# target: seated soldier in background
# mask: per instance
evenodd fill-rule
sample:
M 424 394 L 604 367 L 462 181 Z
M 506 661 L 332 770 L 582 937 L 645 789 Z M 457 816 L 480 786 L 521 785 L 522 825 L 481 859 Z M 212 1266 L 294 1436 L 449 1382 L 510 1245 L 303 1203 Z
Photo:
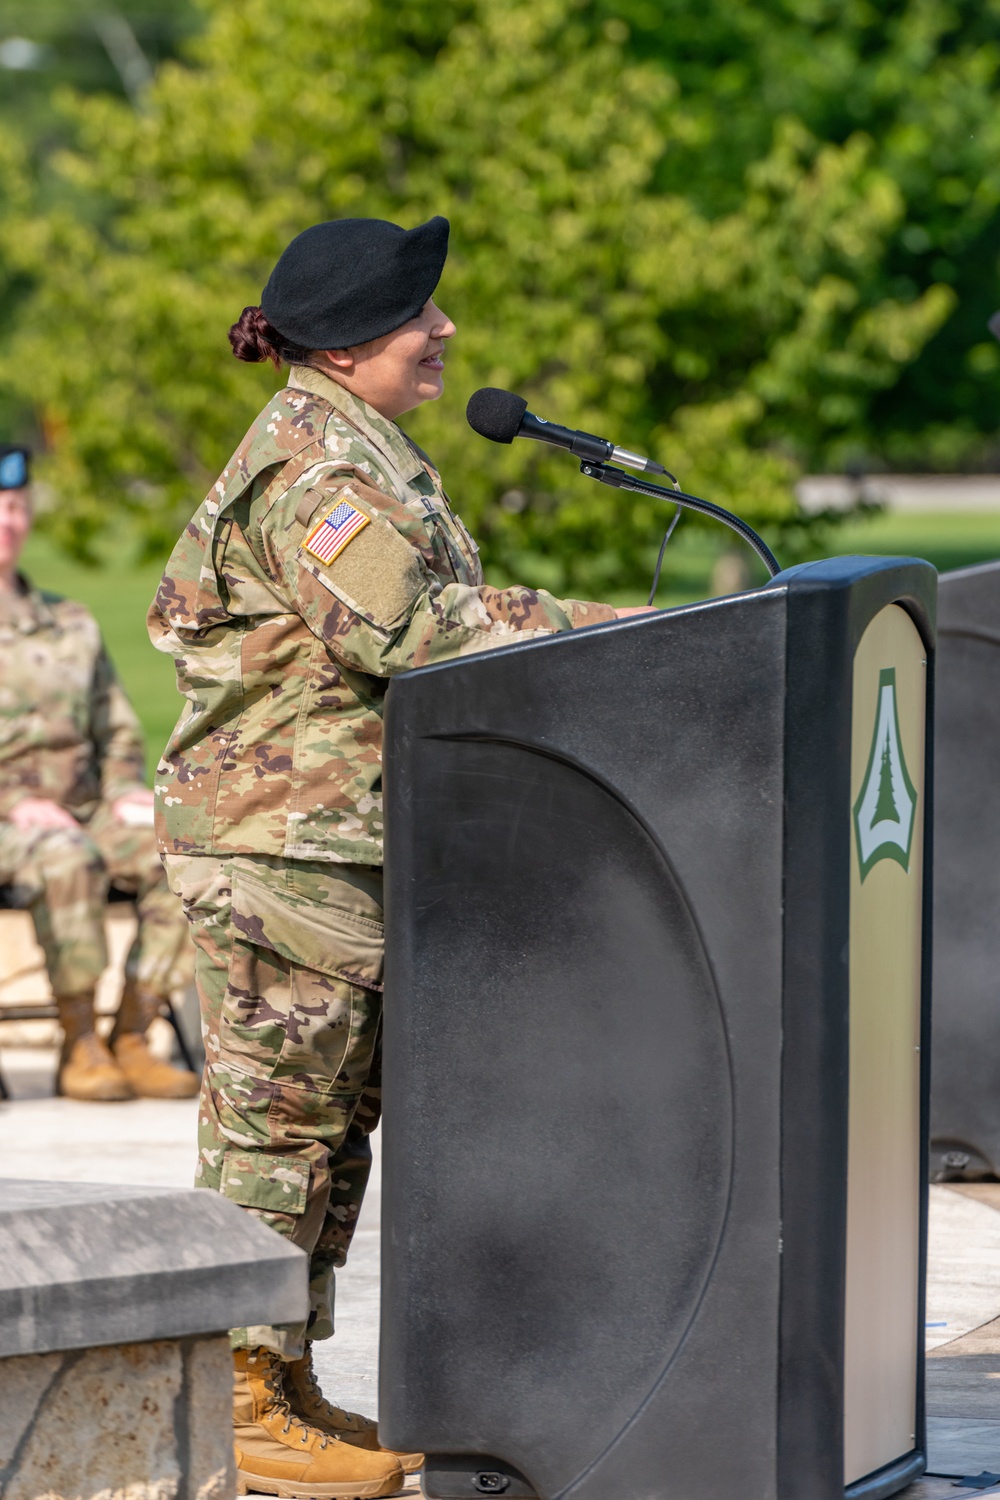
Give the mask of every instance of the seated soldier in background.
M 136 1096 L 189 1097 L 199 1090 L 196 1076 L 154 1058 L 144 1035 L 169 992 L 189 979 L 189 945 L 183 908 L 167 888 L 152 828 L 152 793 L 143 785 L 144 752 L 138 720 L 114 672 L 93 617 L 82 605 L 35 588 L 16 567 L 32 523 L 27 449 L 0 446 L 0 884 L 13 904 L 31 911 L 64 1033 L 57 1091 L 80 1100 L 120 1100 Z M 122 998 L 108 1046 L 95 1033 L 94 988 L 107 963 L 103 916 L 111 883 L 135 897 L 139 927 L 127 959 Z

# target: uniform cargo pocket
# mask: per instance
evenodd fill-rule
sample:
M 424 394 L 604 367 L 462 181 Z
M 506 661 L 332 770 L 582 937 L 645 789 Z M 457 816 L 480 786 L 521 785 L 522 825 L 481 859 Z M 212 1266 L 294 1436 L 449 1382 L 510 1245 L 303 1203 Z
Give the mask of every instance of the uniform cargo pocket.
M 236 865 L 232 877 L 232 922 L 243 940 L 270 949 L 291 962 L 369 989 L 381 989 L 385 930 L 380 922 L 331 906 L 321 905 L 254 877 Z
M 221 1193 L 240 1206 L 300 1216 L 306 1209 L 310 1175 L 309 1166 L 285 1155 L 228 1151 L 225 1156 L 221 1181 Z
M 348 1092 L 371 1051 L 381 1007 L 379 994 L 382 954 L 382 923 L 329 906 L 247 873 L 236 863 L 232 880 L 232 940 L 227 987 L 222 1002 L 219 1032 L 220 1063 L 271 1086 L 287 1097 L 282 1108 L 304 1108 L 305 1095 Z

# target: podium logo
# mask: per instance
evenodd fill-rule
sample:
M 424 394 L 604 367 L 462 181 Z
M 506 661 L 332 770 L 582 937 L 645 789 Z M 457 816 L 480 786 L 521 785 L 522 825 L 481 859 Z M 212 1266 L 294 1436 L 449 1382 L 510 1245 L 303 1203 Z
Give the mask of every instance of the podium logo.
M 892 859 L 908 871 L 916 807 L 916 790 L 907 771 L 900 739 L 896 695 L 895 670 L 889 667 L 880 672 L 874 732 L 864 781 L 853 811 L 861 880 L 865 879 L 872 867 L 882 859 Z

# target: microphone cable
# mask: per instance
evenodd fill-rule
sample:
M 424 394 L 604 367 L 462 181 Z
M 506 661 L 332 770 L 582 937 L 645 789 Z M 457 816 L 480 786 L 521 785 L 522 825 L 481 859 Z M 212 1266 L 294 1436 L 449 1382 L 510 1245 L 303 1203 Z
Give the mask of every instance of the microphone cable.
M 749 525 L 736 515 L 713 503 L 679 490 L 668 490 L 606 464 L 584 461 L 579 468 L 581 473 L 602 483 L 654 498 L 666 499 L 683 508 L 690 509 L 719 521 L 734 531 L 743 538 L 765 565 L 771 578 L 782 571 L 774 555 L 763 540 Z
M 680 520 L 682 513 L 682 506 L 678 504 L 661 543 L 655 567 L 652 584 L 647 604 L 652 607 L 655 603 L 655 599 L 659 584 L 662 566 L 666 549 L 671 538 Z

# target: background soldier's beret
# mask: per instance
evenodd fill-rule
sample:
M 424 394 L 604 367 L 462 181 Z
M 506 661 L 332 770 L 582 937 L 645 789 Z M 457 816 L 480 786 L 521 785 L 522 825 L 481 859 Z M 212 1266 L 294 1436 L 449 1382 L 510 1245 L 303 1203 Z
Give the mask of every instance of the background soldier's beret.
M 22 446 L 0 445 L 0 490 L 21 489 L 30 483 L 30 450 Z
M 268 321 L 289 341 L 307 349 L 342 349 L 365 343 L 391 332 L 418 315 L 438 284 L 447 254 L 449 221 L 438 215 L 409 231 L 379 219 L 341 219 L 315 225 L 299 234 L 283 252 L 262 293 L 261 306 Z

